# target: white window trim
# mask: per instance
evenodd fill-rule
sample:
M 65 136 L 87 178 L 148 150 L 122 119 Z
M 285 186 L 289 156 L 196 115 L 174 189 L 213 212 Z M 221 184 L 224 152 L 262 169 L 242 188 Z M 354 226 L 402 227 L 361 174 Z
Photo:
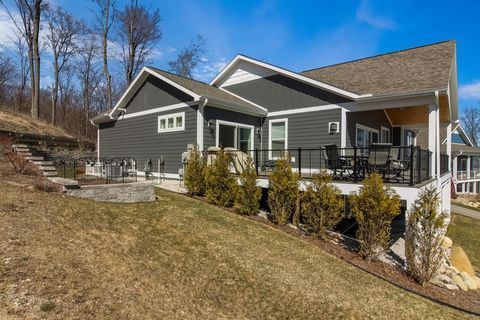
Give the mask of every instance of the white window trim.
M 225 125 L 232 126 L 236 127 L 235 134 L 235 144 L 238 144 L 237 137 L 237 132 L 238 128 L 250 129 L 251 133 L 250 150 L 254 150 L 254 126 L 239 123 L 221 120 L 216 120 L 216 147 L 219 147 L 219 128 L 220 124 Z M 238 149 L 238 145 L 236 145 L 235 149 Z
M 355 146 L 357 143 L 357 133 L 358 129 L 364 129 L 362 130 L 373 132 L 377 134 L 380 139 L 380 137 L 379 130 L 363 125 L 357 123 L 356 125 L 355 134 Z
M 178 113 L 170 114 L 158 116 L 158 124 L 157 122 L 158 133 L 174 132 L 179 131 L 184 131 L 185 129 L 185 112 L 182 112 Z M 175 127 L 171 128 L 160 129 L 160 124 L 161 120 L 165 119 L 168 122 L 169 117 L 174 119 L 174 126 Z M 178 117 L 182 117 L 182 126 L 180 127 L 176 127 L 176 118 Z
M 284 118 L 280 119 L 277 119 L 269 120 L 269 125 L 268 144 L 269 153 L 268 155 L 269 159 L 274 160 L 278 159 L 278 157 L 273 157 L 272 154 L 272 142 L 271 138 L 272 132 L 272 123 L 284 122 L 285 124 L 285 149 L 288 149 L 288 118 Z
M 392 139 L 391 140 L 392 136 L 391 138 L 391 132 L 390 128 L 389 128 L 382 126 L 381 125 L 380 136 L 380 142 L 384 142 L 382 138 L 382 135 L 383 131 L 388 131 L 389 138 L 387 142 L 388 143 L 390 143 Z

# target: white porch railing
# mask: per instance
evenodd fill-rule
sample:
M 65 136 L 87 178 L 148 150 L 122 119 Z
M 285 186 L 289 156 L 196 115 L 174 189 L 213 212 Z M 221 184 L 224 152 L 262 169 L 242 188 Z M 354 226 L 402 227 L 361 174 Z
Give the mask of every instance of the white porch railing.
M 467 180 L 476 179 L 480 179 L 480 169 L 473 169 L 475 170 L 463 171 L 457 171 L 457 180 Z

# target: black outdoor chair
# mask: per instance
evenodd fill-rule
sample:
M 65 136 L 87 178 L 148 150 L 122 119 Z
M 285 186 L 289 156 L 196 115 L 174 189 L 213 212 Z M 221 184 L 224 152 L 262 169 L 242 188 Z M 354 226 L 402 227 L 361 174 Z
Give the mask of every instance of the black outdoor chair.
M 323 148 L 325 152 L 324 153 L 326 167 L 333 173 L 333 177 L 343 179 L 346 173 L 349 177 L 354 167 L 347 161 L 341 157 L 339 150 L 336 144 L 332 144 L 330 145 L 325 145 Z
M 410 154 L 411 156 L 411 148 L 394 147 L 392 150 L 397 150 L 395 154 L 391 155 L 391 159 L 389 165 L 389 174 L 392 178 L 398 182 L 404 182 L 410 178 L 406 176 L 410 174 L 410 171 L 412 166 L 411 159 Z M 414 156 L 415 158 L 415 153 Z
M 387 173 L 388 167 L 389 169 L 391 143 L 372 143 L 370 147 L 369 152 L 367 164 L 367 171 L 369 174 L 374 173 L 380 173 L 384 178 Z

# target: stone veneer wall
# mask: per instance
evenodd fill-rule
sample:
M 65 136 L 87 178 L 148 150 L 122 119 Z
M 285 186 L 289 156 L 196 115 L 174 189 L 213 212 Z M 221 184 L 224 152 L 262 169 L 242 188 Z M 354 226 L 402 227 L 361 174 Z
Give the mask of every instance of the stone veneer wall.
M 68 195 L 97 201 L 106 202 L 128 203 L 145 202 L 150 202 L 155 201 L 155 197 L 154 186 L 150 183 L 126 183 L 124 184 L 116 184 L 96 185 L 82 186 L 78 189 L 71 189 L 66 191 Z

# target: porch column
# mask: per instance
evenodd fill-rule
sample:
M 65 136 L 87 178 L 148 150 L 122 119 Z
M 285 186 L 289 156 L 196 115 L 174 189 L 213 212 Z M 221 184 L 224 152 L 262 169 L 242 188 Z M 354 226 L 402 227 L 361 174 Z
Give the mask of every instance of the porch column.
M 458 170 L 457 168 L 458 162 L 458 158 L 456 157 L 452 159 L 452 176 L 455 182 L 458 178 L 458 172 L 457 174 Z
M 438 108 L 436 104 L 429 104 L 428 127 L 428 148 L 432 153 L 430 167 L 431 171 L 430 174 L 432 177 L 436 177 L 437 167 L 437 157 L 439 161 L 439 155 L 437 151 L 437 132 L 438 134 L 437 118 Z
M 447 153 L 449 157 L 448 166 L 448 170 L 451 171 L 452 169 L 452 161 L 451 142 L 451 133 L 452 125 L 450 121 L 446 128 L 447 142 Z
M 467 166 L 466 171 L 467 179 L 470 179 L 471 177 L 470 171 L 471 165 L 471 156 L 467 156 Z
M 199 151 L 203 151 L 204 145 L 204 137 L 203 139 L 204 131 L 204 107 L 206 103 L 206 100 L 205 103 L 199 102 L 199 104 L 196 113 L 197 123 L 196 142 L 199 149 Z

